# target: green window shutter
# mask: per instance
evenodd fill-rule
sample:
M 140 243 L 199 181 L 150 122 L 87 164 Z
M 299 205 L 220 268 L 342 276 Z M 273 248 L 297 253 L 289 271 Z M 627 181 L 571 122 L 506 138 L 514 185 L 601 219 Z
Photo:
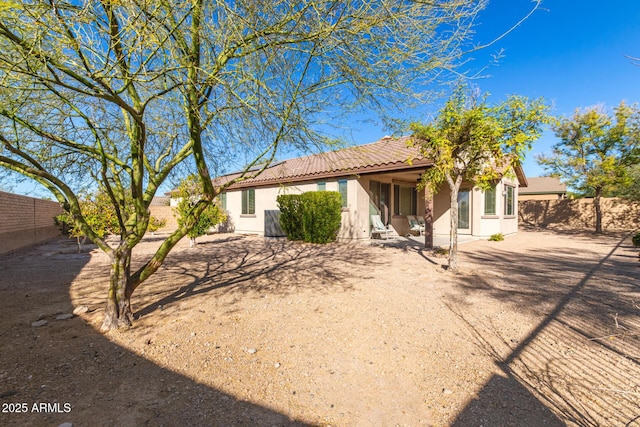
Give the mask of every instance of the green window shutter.
M 342 207 L 345 208 L 347 207 L 347 198 L 348 194 L 347 189 L 347 180 L 339 180 L 338 183 L 338 190 L 342 197 Z
M 227 194 L 228 193 L 224 192 L 219 195 L 221 206 L 221 207 L 225 212 L 227 209 Z

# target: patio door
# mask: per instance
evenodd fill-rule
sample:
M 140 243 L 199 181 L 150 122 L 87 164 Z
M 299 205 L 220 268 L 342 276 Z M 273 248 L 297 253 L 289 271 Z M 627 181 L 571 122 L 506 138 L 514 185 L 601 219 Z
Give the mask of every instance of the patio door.
M 385 225 L 389 224 L 391 218 L 390 205 L 391 185 L 388 183 L 383 183 L 375 181 L 370 181 L 369 185 L 370 203 L 370 214 L 376 214 L 380 215 L 382 221 Z
M 471 234 L 471 192 L 468 190 L 460 190 L 458 194 L 458 234 Z

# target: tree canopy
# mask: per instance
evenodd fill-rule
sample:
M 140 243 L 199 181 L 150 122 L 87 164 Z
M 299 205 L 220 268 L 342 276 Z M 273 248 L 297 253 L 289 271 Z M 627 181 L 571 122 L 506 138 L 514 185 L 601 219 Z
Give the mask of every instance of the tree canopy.
M 226 185 L 254 176 L 269 165 L 279 150 L 312 146 L 327 141 L 317 124 L 354 109 L 377 112 L 382 121 L 392 122 L 404 107 L 427 99 L 429 83 L 454 73 L 470 45 L 472 21 L 487 2 L 451 0 L 428 2 L 388 0 L 331 2 L 278 0 L 224 1 L 181 0 L 144 2 L 130 1 L 40 1 L 4 2 L 0 11 L 0 166 L 39 182 L 50 191 L 74 219 L 78 228 L 113 259 L 103 331 L 132 323 L 130 298 L 136 287 L 157 270 L 173 246 L 188 233 L 197 218 L 224 188 L 213 186 L 211 176 L 220 166 L 241 158 L 248 166 L 240 176 Z M 184 167 L 197 172 L 204 195 L 188 214 L 192 217 L 166 238 L 152 258 L 132 273 L 131 250 L 142 238 L 148 226 L 150 201 L 175 170 Z M 86 187 L 107 195 L 119 224 L 121 238 L 116 245 L 109 245 L 83 216 L 78 195 Z
M 602 216 L 600 199 L 605 191 L 615 189 L 622 191 L 633 182 L 633 166 L 640 162 L 640 109 L 637 105 L 630 106 L 622 102 L 610 113 L 602 106 L 591 107 L 583 110 L 576 110 L 573 116 L 560 118 L 553 123 L 555 134 L 560 140 L 552 148 L 551 154 L 538 156 L 538 163 L 551 175 L 557 176 L 580 194 L 593 196 L 596 215 L 595 233 L 602 233 Z
M 419 147 L 422 154 L 433 160 L 434 165 L 428 168 L 422 176 L 422 186 L 429 186 L 433 192 L 438 191 L 442 183 L 446 182 L 450 190 L 450 241 L 449 266 L 453 271 L 457 270 L 457 236 L 458 220 L 457 207 L 459 190 L 463 182 L 486 188 L 504 175 L 512 172 L 514 166 L 523 160 L 524 155 L 541 133 L 543 124 L 548 122 L 548 108 L 541 99 L 532 100 L 519 96 L 512 96 L 497 105 L 490 105 L 487 101 L 487 95 L 481 96 L 465 87 L 460 87 L 446 103 L 434 121 L 428 124 L 414 123 L 411 127 L 413 134 L 413 143 Z

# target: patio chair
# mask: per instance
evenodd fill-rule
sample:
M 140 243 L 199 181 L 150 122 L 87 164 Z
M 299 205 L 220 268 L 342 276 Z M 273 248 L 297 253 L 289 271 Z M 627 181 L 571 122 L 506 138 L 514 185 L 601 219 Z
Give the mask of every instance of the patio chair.
M 380 239 L 387 239 L 391 238 L 394 239 L 398 234 L 393 227 L 384 225 L 379 215 L 371 215 L 372 227 L 371 234 L 373 238 L 374 235 L 378 235 Z
M 425 227 L 424 225 L 421 225 L 416 217 L 411 215 L 407 215 L 407 219 L 409 223 L 410 228 L 409 229 L 409 234 L 418 233 L 418 235 L 422 236 L 424 235 Z

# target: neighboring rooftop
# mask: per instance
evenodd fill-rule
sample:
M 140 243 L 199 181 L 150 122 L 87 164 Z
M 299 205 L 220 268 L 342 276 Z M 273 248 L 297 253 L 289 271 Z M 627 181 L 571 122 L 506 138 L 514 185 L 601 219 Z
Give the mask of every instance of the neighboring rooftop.
M 433 164 L 432 161 L 421 156 L 417 148 L 409 147 L 408 144 L 410 137 L 384 137 L 376 142 L 369 144 L 351 147 L 329 152 L 296 158 L 280 162 L 268 168 L 257 177 L 234 184 L 231 188 L 266 185 L 277 183 L 312 180 L 365 173 L 399 170 L 405 170 L 409 168 L 422 169 Z M 219 177 L 219 183 L 226 182 L 240 176 L 240 172 Z
M 563 194 L 567 192 L 566 184 L 561 183 L 558 177 L 531 177 L 527 178 L 528 186 L 519 190 L 519 194 L 524 195 L 551 194 Z

